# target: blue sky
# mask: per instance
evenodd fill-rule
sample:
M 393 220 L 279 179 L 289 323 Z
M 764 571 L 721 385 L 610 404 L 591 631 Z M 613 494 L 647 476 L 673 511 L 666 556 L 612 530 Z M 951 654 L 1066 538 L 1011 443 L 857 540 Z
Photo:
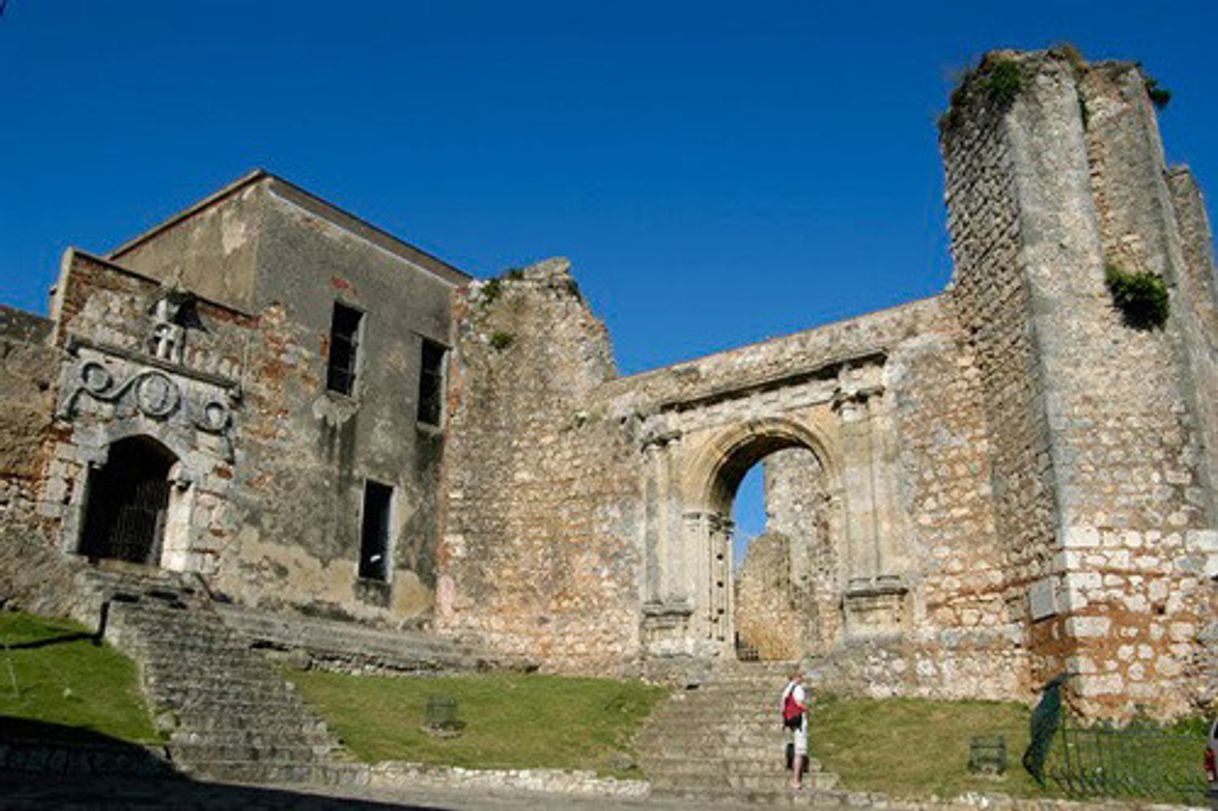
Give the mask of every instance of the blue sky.
M 1170 160 L 1190 162 L 1205 188 L 1218 195 L 1218 87 L 1212 55 L 1218 36 L 1218 9 L 1207 2 L 984 2 L 898 3 L 642 2 L 406 2 L 9 0 L 0 28 L 0 301 L 41 312 L 64 247 L 107 250 L 255 166 L 264 166 L 479 276 L 559 253 L 571 257 L 582 288 L 611 329 L 621 370 L 634 372 L 937 293 L 950 277 L 935 126 L 957 71 L 993 47 L 1040 48 L 1061 40 L 1074 41 L 1090 58 L 1137 58 L 1176 95 L 1161 120 Z

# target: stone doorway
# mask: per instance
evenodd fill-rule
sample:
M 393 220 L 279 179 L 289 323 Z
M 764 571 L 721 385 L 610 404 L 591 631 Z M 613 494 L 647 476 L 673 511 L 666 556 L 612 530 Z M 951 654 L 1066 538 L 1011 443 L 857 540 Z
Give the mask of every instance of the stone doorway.
M 828 646 L 826 631 L 832 636 L 837 626 L 835 609 L 837 565 L 831 530 L 832 503 L 824 468 L 814 451 L 799 445 L 768 453 L 745 474 L 733 499 L 732 512 L 735 535 L 732 545 L 732 626 L 736 657 L 742 661 L 787 661 L 824 651 Z
M 78 551 L 81 555 L 91 558 L 115 559 L 145 565 L 159 565 L 170 502 L 171 488 L 170 475 L 177 461 L 174 454 L 154 439 L 142 435 L 119 440 L 110 447 L 106 463 L 90 472 L 84 527 Z

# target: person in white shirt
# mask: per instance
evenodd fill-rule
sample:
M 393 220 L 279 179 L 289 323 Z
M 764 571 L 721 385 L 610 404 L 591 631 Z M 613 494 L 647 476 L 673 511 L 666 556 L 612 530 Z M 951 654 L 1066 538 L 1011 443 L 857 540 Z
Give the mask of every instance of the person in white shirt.
M 791 672 L 789 680 L 782 693 L 781 706 L 783 710 L 784 726 L 788 732 L 788 743 L 794 746 L 794 756 L 791 763 L 792 774 L 791 789 L 802 789 L 802 775 L 808 755 L 808 694 L 802 683 L 803 673 L 796 669 Z M 793 701 L 794 709 L 798 711 L 797 718 L 791 718 L 792 713 L 788 711 L 788 697 Z

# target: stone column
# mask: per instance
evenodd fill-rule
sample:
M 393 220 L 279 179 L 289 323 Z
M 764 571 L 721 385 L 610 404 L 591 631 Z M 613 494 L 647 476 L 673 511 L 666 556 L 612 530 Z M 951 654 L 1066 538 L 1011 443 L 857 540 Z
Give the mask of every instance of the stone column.
M 842 481 L 845 494 L 846 526 L 846 553 L 845 570 L 848 581 L 873 576 L 879 572 L 879 566 L 875 518 L 875 500 L 873 466 L 873 444 L 866 395 L 855 394 L 841 397 L 835 405 L 841 424 L 842 452 Z

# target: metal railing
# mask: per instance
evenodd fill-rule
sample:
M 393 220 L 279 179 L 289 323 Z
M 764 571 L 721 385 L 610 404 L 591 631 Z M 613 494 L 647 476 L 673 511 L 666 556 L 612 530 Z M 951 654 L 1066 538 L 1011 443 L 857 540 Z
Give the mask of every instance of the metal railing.
M 1146 722 L 1135 722 L 1123 727 L 1100 723 L 1084 725 L 1062 709 L 1061 689 L 1068 677 L 1065 673 L 1044 685 L 1041 700 L 1032 715 L 1030 744 L 1023 758 L 1023 765 L 1041 785 L 1053 785 L 1068 795 L 1082 797 L 1174 798 L 1194 805 L 1204 805 L 1209 790 L 1201 767 L 1206 740 L 1203 734 L 1183 732 Z

